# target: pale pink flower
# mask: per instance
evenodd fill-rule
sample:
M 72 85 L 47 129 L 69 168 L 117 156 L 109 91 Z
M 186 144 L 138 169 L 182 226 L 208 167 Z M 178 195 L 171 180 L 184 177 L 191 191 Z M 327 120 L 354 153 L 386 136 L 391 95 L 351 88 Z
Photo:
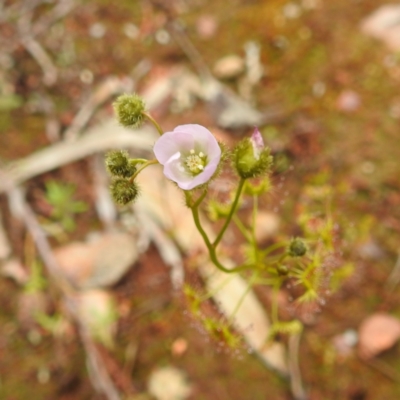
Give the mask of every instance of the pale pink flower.
M 265 147 L 263 139 L 261 134 L 257 127 L 256 126 L 250 139 L 250 140 L 253 147 L 253 151 L 255 159 L 258 160 L 261 152 L 264 148 Z
M 164 173 L 167 178 L 177 183 L 180 188 L 184 190 L 190 190 L 209 181 L 214 174 L 220 161 L 221 155 L 221 149 L 216 139 L 209 130 L 200 125 L 194 124 L 177 126 L 172 132 L 165 132 L 156 142 L 153 150 L 157 159 L 164 167 Z

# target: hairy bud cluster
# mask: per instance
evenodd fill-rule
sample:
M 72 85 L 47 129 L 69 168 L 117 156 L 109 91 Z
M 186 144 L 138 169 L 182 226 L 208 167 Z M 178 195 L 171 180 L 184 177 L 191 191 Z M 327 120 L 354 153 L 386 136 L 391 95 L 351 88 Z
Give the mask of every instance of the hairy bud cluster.
M 289 256 L 294 257 L 300 257 L 305 255 L 307 251 L 307 247 L 305 243 L 299 238 L 296 238 L 292 239 L 288 247 L 287 251 Z
M 132 176 L 136 172 L 136 168 L 134 164 L 130 161 L 128 153 L 125 151 L 111 151 L 106 155 L 106 159 L 105 161 L 107 169 L 112 176 L 122 177 L 127 178 Z
M 138 185 L 130 179 L 136 171 L 135 160 L 129 158 L 129 154 L 125 151 L 111 151 L 106 155 L 106 159 L 105 161 L 107 169 L 112 176 L 112 180 L 110 188 L 111 194 L 115 202 L 121 205 L 126 205 L 136 199 L 139 193 Z
M 123 94 L 117 98 L 113 105 L 115 113 L 120 124 L 126 127 L 138 128 L 142 124 L 144 120 L 145 104 L 141 97 L 136 94 Z
M 112 182 L 110 187 L 112 196 L 115 202 L 121 205 L 126 205 L 135 200 L 139 194 L 139 187 L 134 181 L 132 182 L 127 178 L 114 178 Z

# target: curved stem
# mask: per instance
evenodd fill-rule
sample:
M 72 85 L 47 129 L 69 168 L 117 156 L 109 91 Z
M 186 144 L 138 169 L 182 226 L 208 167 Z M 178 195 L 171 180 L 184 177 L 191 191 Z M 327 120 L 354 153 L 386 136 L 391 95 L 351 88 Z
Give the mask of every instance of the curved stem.
M 271 264 L 280 264 L 283 260 L 284 262 L 285 257 L 286 259 L 288 255 L 285 253 L 279 257 L 280 258 L 274 261 L 271 261 Z
M 276 250 L 282 247 L 288 246 L 286 241 L 283 242 L 279 242 L 274 244 L 270 246 L 264 251 L 263 252 L 263 256 L 266 257 L 271 253 Z
M 158 164 L 158 160 L 154 159 L 155 160 L 150 160 L 145 162 L 130 178 L 129 181 L 131 182 L 135 181 L 134 180 L 142 170 L 149 166 L 149 165 Z
M 215 248 L 221 240 L 235 212 L 240 198 L 241 193 L 243 189 L 245 181 L 244 179 L 241 179 L 239 183 L 235 197 L 230 211 L 221 230 L 212 245 Z
M 135 165 L 139 163 L 145 163 L 149 160 L 142 158 L 137 158 L 129 160 L 129 162 L 134 164 Z
M 160 136 L 164 133 L 160 126 L 152 116 L 146 112 L 142 112 L 142 115 L 146 117 L 149 121 L 153 123 L 153 124 L 156 128 Z
M 207 193 L 207 190 L 204 190 L 204 191 L 199 197 L 193 205 L 192 208 L 197 208 L 204 199 Z
M 220 270 L 227 273 L 233 273 L 245 270 L 253 267 L 253 265 L 243 264 L 231 269 L 224 266 L 218 259 L 215 248 L 208 237 L 208 236 L 201 224 L 198 210 L 198 206 L 191 208 L 194 221 L 196 227 L 201 235 L 208 250 L 210 258 L 214 265 Z

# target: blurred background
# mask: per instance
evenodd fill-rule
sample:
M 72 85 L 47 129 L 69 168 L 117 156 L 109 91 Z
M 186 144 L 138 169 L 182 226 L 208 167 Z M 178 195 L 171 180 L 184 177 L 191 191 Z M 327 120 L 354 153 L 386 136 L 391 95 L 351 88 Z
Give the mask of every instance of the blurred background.
M 381 0 L 141 0 L 111 2 L 106 0 L 0 0 L 0 398 L 8 400 L 45 399 L 276 400 L 297 398 L 284 373 L 276 373 L 245 343 L 233 349 L 211 336 L 192 313 L 182 289 L 182 280 L 201 287 L 203 280 L 195 267 L 199 243 L 188 234 L 191 221 L 183 215 L 172 221 L 155 211 L 165 202 L 183 207 L 183 199 L 158 188 L 161 198 L 144 188 L 143 201 L 133 208 L 120 209 L 113 204 L 108 193 L 109 180 L 104 167 L 104 153 L 113 148 L 125 148 L 138 157 L 149 155 L 156 136 L 151 125 L 132 133 L 115 124 L 112 103 L 119 94 L 135 91 L 143 96 L 150 111 L 166 132 L 181 124 L 197 123 L 205 126 L 230 146 L 258 126 L 274 157 L 274 193 L 262 203 L 256 232 L 260 243 L 271 243 L 279 238 L 299 235 L 302 215 L 309 215 L 308 223 L 318 223 L 327 198 L 337 234 L 337 250 L 332 261 L 335 294 L 326 292 L 322 302 L 304 311 L 291 303 L 289 289 L 282 292 L 281 316 L 296 316 L 306 325 L 301 340 L 299 358 L 303 384 L 309 400 L 395 400 L 400 398 L 399 346 L 400 328 L 400 241 L 400 131 L 400 3 Z M 224 251 L 233 259 L 239 246 L 234 232 L 227 236 Z M 271 295 L 265 287 L 254 288 L 259 303 L 268 311 Z M 224 192 L 228 178 L 218 188 Z M 211 303 L 208 312 L 218 314 Z M 159 178 L 149 175 L 149 182 Z

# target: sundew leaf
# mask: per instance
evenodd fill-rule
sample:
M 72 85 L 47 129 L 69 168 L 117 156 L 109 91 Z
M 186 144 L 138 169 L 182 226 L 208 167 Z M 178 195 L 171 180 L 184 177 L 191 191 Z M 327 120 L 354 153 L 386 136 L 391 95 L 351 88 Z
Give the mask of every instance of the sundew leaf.
M 205 260 L 206 256 L 197 258 L 197 268 L 204 278 L 208 293 L 213 293 L 213 298 L 219 306 L 219 310 L 229 321 L 230 317 L 234 312 L 233 325 L 235 330 L 242 335 L 249 347 L 268 367 L 274 369 L 284 375 L 288 375 L 288 367 L 286 361 L 286 352 L 282 343 L 275 342 L 266 347 L 266 342 L 271 326 L 267 313 L 246 281 L 237 274 L 229 275 L 221 273 L 210 263 Z M 137 212 L 147 214 L 167 231 L 173 235 L 179 247 L 185 252 L 205 251 L 205 247 L 201 237 L 195 227 L 190 210 L 184 207 L 182 193 L 173 185 L 167 182 L 159 168 L 147 168 L 137 178 L 142 190 L 141 196 L 135 205 Z M 204 220 L 203 225 L 211 238 L 214 234 Z M 242 302 L 244 292 L 246 294 Z M 241 304 L 237 307 L 239 300 Z

